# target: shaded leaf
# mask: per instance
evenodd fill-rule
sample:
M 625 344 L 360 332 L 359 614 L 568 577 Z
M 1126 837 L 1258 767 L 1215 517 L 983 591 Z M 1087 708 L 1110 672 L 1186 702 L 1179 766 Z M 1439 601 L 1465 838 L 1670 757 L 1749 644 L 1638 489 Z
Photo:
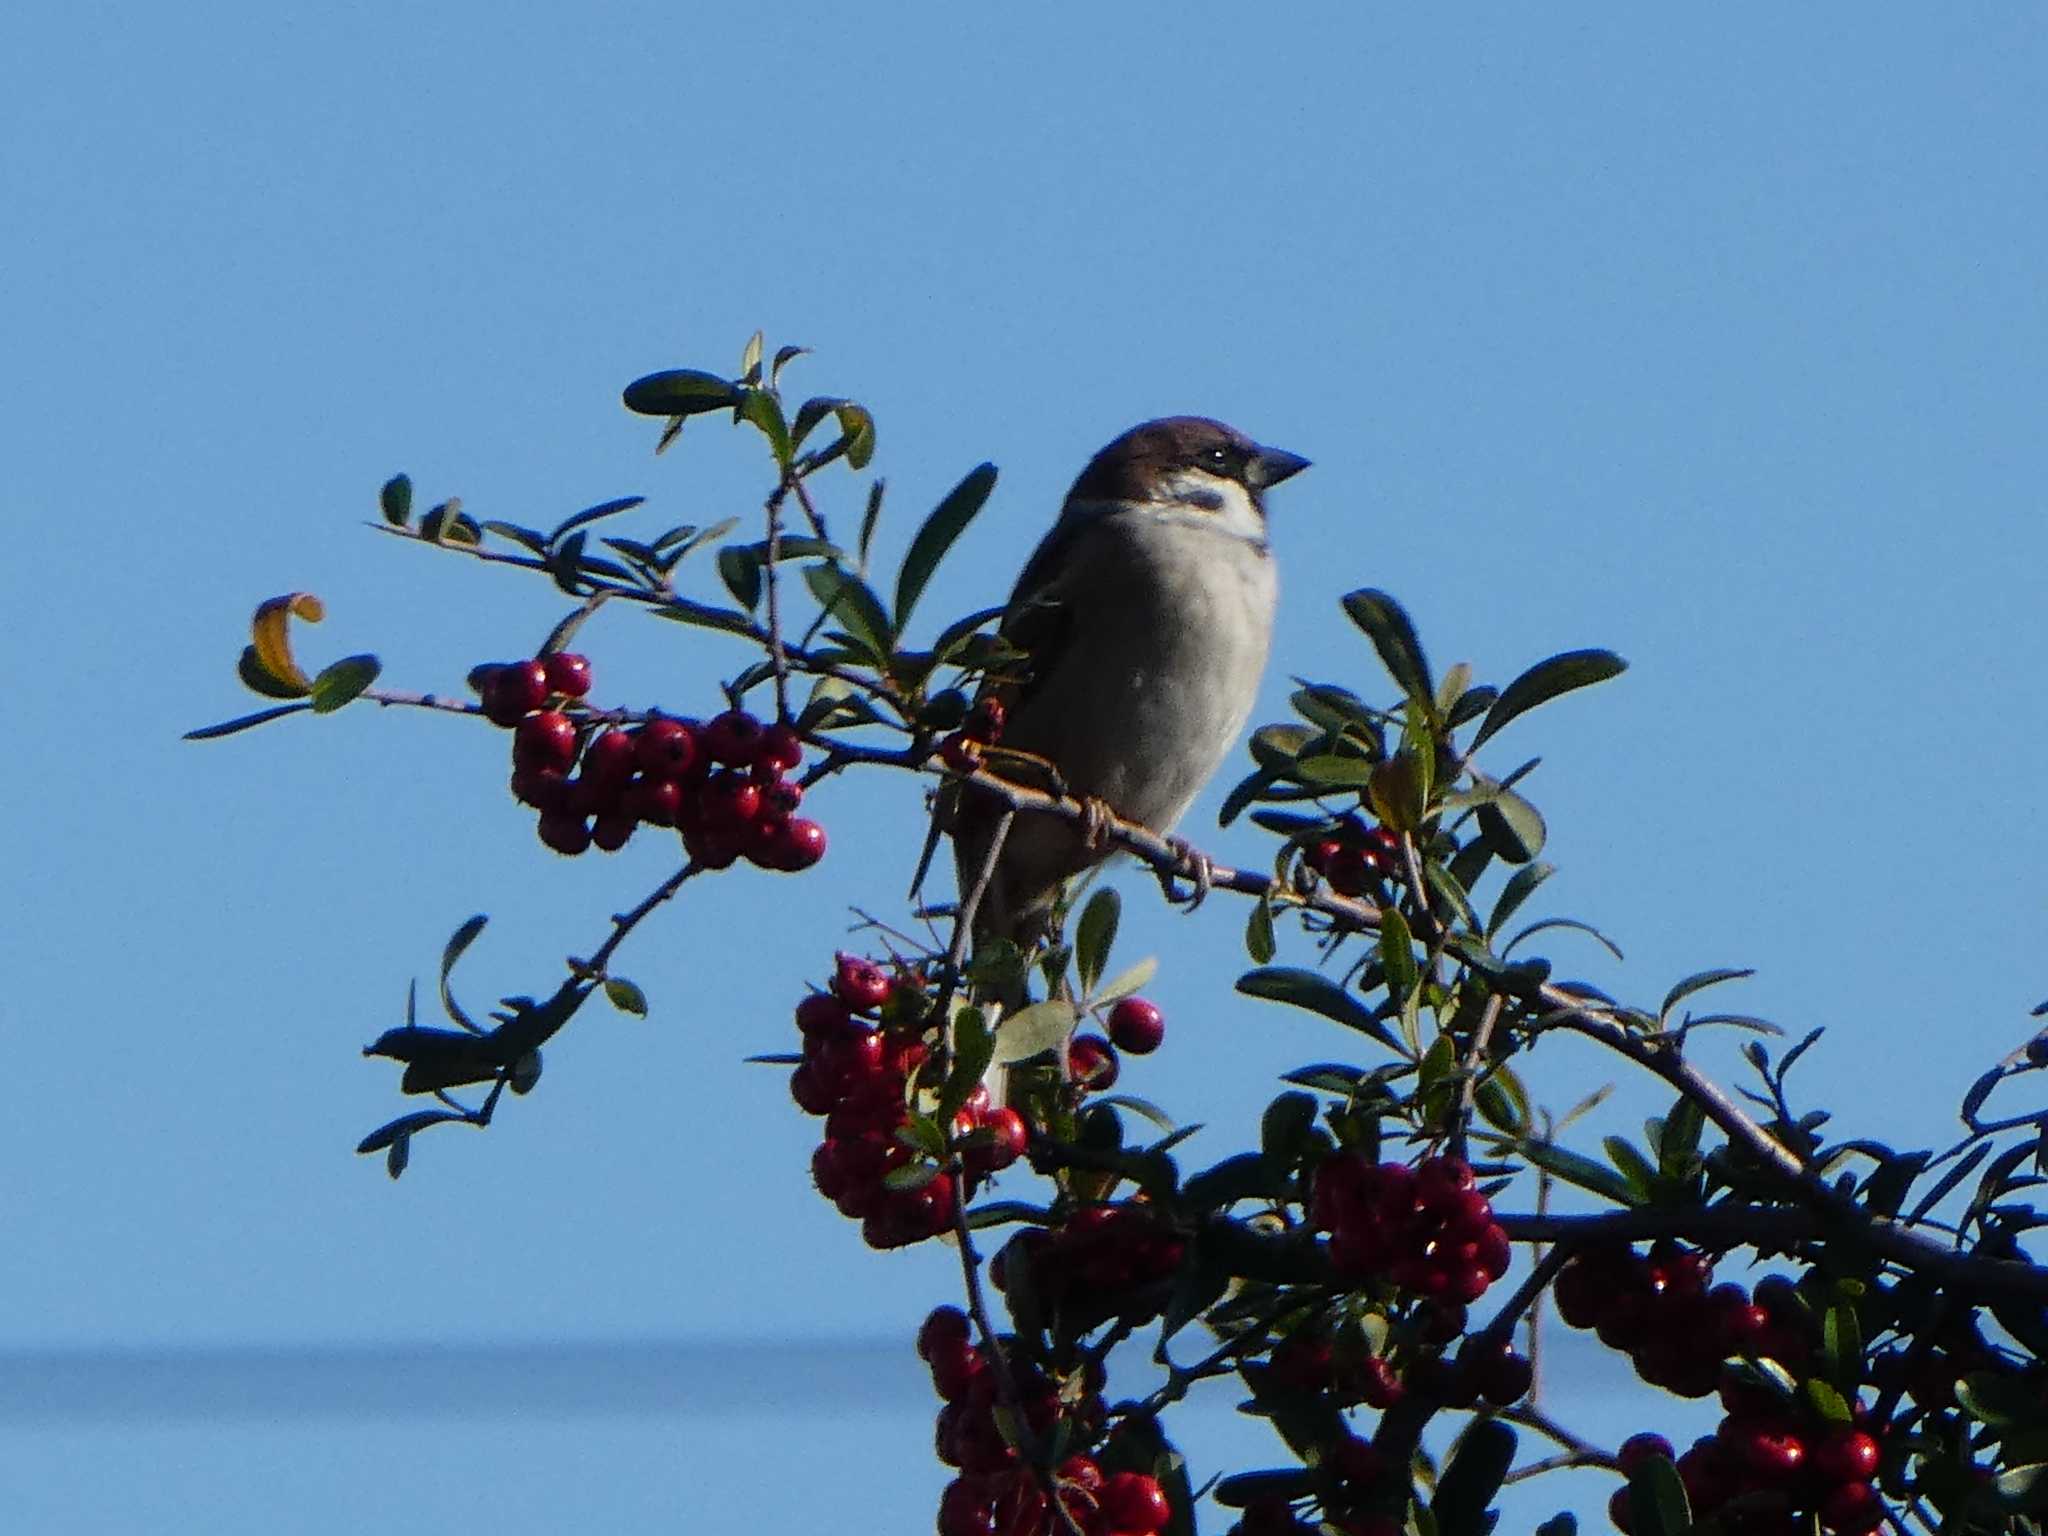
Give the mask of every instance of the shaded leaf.
M 1427 662 L 1409 616 L 1389 594 L 1373 589 L 1361 589 L 1346 595 L 1341 602 L 1346 613 L 1368 636 L 1393 680 L 1410 698 L 1426 702 L 1433 699 L 1434 691 Z
M 791 434 L 779 401 L 772 391 L 751 387 L 740 397 L 739 417 L 757 428 L 768 442 L 779 466 L 788 467 L 794 452 Z
M 1268 899 L 1262 897 L 1254 904 L 1247 921 L 1245 944 L 1248 956 L 1258 965 L 1271 963 L 1277 951 L 1274 928 L 1272 907 Z
M 380 512 L 387 524 L 402 528 L 408 525 L 411 513 L 413 486 L 408 474 L 400 473 L 385 482 L 379 493 Z
M 186 732 L 181 739 L 190 740 L 215 739 L 247 730 L 281 717 L 308 710 L 311 706 L 302 701 L 285 704 Z
M 1689 1536 L 1693 1526 L 1689 1504 L 1681 1478 L 1671 1460 L 1660 1455 L 1646 1458 L 1630 1471 L 1627 1484 L 1630 1528 L 1634 1536 Z
M 1506 921 L 1540 885 L 1555 873 L 1555 866 L 1540 861 L 1526 864 L 1514 873 L 1503 888 L 1488 919 L 1485 932 L 1490 936 L 1497 934 Z
M 1558 654 L 1534 665 L 1509 684 L 1494 703 L 1470 744 L 1474 750 L 1517 716 L 1561 694 L 1612 678 L 1626 669 L 1626 661 L 1608 650 L 1590 649 Z
M 623 402 L 629 410 L 641 415 L 681 417 L 728 407 L 735 403 L 738 392 L 731 381 L 700 370 L 677 369 L 660 372 L 643 377 L 628 385 L 623 393 Z
M 895 596 L 895 626 L 898 633 L 904 628 L 920 596 L 943 558 L 965 527 L 985 504 L 997 480 L 996 466 L 985 462 L 974 469 L 944 497 L 914 535 L 899 572 Z
M 728 591 L 741 606 L 750 612 L 758 606 L 762 591 L 763 579 L 761 566 L 752 549 L 746 546 L 732 545 L 720 549 L 715 559 L 721 579 Z
M 1312 970 L 1290 967 L 1268 967 L 1249 972 L 1237 979 L 1236 990 L 1243 994 L 1306 1009 L 1366 1035 L 1397 1052 L 1401 1048 L 1390 1030 L 1359 1000 L 1332 979 Z
M 1687 977 L 1672 987 L 1659 1010 L 1659 1018 L 1668 1018 L 1676 1006 L 1687 997 L 1726 981 L 1751 977 L 1756 973 L 1753 968 L 1717 968 L 1699 972 Z
M 1565 1182 L 1603 1196 L 1623 1206 L 1632 1206 L 1638 1203 L 1627 1182 L 1610 1169 L 1568 1149 L 1546 1142 L 1532 1140 L 1523 1143 L 1519 1150 L 1527 1160 Z
M 373 1131 L 360 1142 L 355 1149 L 358 1154 L 367 1155 L 381 1151 L 416 1132 L 434 1124 L 468 1119 L 464 1114 L 445 1110 L 431 1110 L 410 1113 L 393 1120 Z
M 1055 999 L 1029 1006 L 999 1022 L 991 1055 L 991 1064 L 1006 1065 L 1063 1048 L 1075 1025 L 1076 1015 L 1072 1003 Z
M 1440 1536 L 1489 1536 L 1492 1527 L 1487 1508 L 1498 1493 L 1512 1462 L 1518 1440 L 1514 1430 L 1498 1418 L 1475 1420 L 1458 1441 L 1429 1504 Z
M 651 610 L 658 616 L 694 626 L 744 634 L 753 633 L 753 621 L 744 613 L 736 610 L 718 607 L 671 595 Z
M 478 913 L 464 922 L 446 942 L 441 960 L 439 983 L 440 999 L 445 1012 L 452 1020 L 473 1033 L 483 1033 L 468 1017 L 454 1000 L 449 984 L 449 978 L 453 968 L 488 923 L 488 916 Z
M 1536 806 L 1503 785 L 1490 801 L 1478 807 L 1477 819 L 1496 855 L 1509 864 L 1524 864 L 1535 858 L 1547 841 L 1547 829 Z
M 837 618 L 878 663 L 886 660 L 892 652 L 890 623 L 878 600 L 866 584 L 853 574 L 833 565 L 821 564 L 806 567 L 803 573 L 806 584 L 829 618 Z
M 547 540 L 549 544 L 557 543 L 577 528 L 637 507 L 644 504 L 646 498 L 638 495 L 612 500 L 589 507 L 572 515 L 553 531 Z
M 1121 899 L 1116 889 L 1105 887 L 1093 893 L 1083 910 L 1076 929 L 1076 960 L 1083 996 L 1087 996 L 1103 974 L 1119 925 Z

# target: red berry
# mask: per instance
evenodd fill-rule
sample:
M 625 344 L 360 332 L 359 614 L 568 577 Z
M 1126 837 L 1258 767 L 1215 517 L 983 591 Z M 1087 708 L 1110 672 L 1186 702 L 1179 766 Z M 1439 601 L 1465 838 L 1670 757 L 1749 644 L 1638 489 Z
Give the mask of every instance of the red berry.
M 724 830 L 692 826 L 683 831 L 683 845 L 693 861 L 704 869 L 721 870 L 729 867 L 738 860 L 743 850 L 738 834 Z
M 1662 1435 L 1651 1432 L 1641 1432 L 1626 1439 L 1618 1449 L 1616 1458 L 1625 1473 L 1633 1471 L 1635 1467 L 1648 1460 L 1660 1456 L 1675 1463 L 1677 1456 L 1672 1443 Z
M 1331 887 L 1339 895 L 1353 897 L 1363 894 L 1372 884 L 1375 872 L 1358 848 L 1339 845 L 1329 856 L 1323 872 Z
M 1143 998 L 1130 997 L 1121 1000 L 1111 1009 L 1107 1023 L 1110 1038 L 1121 1050 L 1134 1054 L 1148 1054 L 1162 1043 L 1165 1030 L 1163 1014 L 1157 1005 Z
M 1124 1471 L 1106 1477 L 1100 1496 L 1100 1507 L 1109 1527 L 1119 1533 L 1141 1533 L 1162 1531 L 1173 1512 L 1164 1491 L 1156 1479 L 1140 1473 Z
M 1005 723 L 1006 711 L 1001 701 L 994 698 L 985 698 L 977 703 L 970 712 L 963 728 L 965 734 L 977 741 L 991 744 L 1000 740 Z
M 551 811 L 542 814 L 539 820 L 538 831 L 542 842 L 555 852 L 569 856 L 581 854 L 590 846 L 591 835 L 584 817 L 565 811 Z
M 593 780 L 610 783 L 625 783 L 631 775 L 637 759 L 637 749 L 634 737 L 623 730 L 607 729 L 594 736 L 585 747 L 581 767 L 582 776 Z
M 1058 1481 L 1095 1493 L 1102 1489 L 1105 1479 L 1098 1463 L 1091 1457 L 1076 1453 L 1063 1461 L 1057 1471 Z
M 746 828 L 760 813 L 761 798 L 759 788 L 743 775 L 727 770 L 715 774 L 704 784 L 699 796 L 699 813 L 706 826 L 727 829 L 743 834 Z
M 575 761 L 577 738 L 576 724 L 569 716 L 558 711 L 547 711 L 529 715 L 519 722 L 513 738 L 513 760 L 516 766 L 542 768 L 566 771 Z
M 836 1105 L 838 1096 L 828 1089 L 823 1079 L 810 1063 L 806 1062 L 793 1071 L 790 1081 L 791 1097 L 805 1113 L 817 1116 L 829 1114 Z
M 983 1138 L 965 1148 L 963 1156 L 967 1166 L 977 1172 L 999 1171 L 1012 1165 L 1023 1155 L 1029 1144 L 1029 1127 L 1017 1110 L 1006 1106 L 989 1112 L 980 1122 L 976 1135 Z
M 777 835 L 770 849 L 773 862 L 768 866 L 783 872 L 800 872 L 815 865 L 824 857 L 827 847 L 827 836 L 820 823 L 801 817 L 792 817 L 780 823 Z
M 970 1324 L 966 1313 L 959 1307 L 943 1305 L 933 1309 L 924 1320 L 917 1335 L 916 1347 L 920 1358 L 930 1364 L 940 1346 L 957 1347 L 968 1344 L 970 1336 Z
M 641 821 L 650 825 L 666 827 L 675 825 L 679 816 L 683 797 L 683 786 L 676 780 L 667 778 L 635 777 L 627 783 L 623 804 L 625 809 Z
M 493 722 L 506 727 L 516 726 L 525 715 L 540 707 L 548 695 L 545 667 L 539 661 L 529 660 L 505 664 L 497 668 L 488 678 L 483 699 L 484 712 Z
M 981 766 L 981 744 L 962 732 L 954 732 L 943 739 L 938 748 L 938 756 L 944 766 L 956 773 L 970 774 Z
M 1607 1508 L 1610 1521 L 1624 1536 L 1633 1536 L 1630 1490 L 1625 1486 L 1615 1490 L 1610 1496 Z
M 628 841 L 636 824 L 633 816 L 623 812 L 615 812 L 597 817 L 592 830 L 592 842 L 604 852 L 617 852 Z
M 1867 1536 L 1884 1525 L 1886 1512 L 1883 1500 L 1868 1481 L 1842 1483 L 1831 1490 L 1821 1502 L 1818 1512 L 1821 1525 L 1838 1536 Z
M 1470 1165 L 1460 1158 L 1445 1156 L 1425 1158 L 1416 1168 L 1417 1198 L 1433 1209 L 1446 1209 L 1455 1201 L 1455 1197 L 1474 1189 L 1475 1177 Z
M 851 1026 L 851 1019 L 845 1005 L 837 998 L 825 993 L 813 993 L 806 997 L 795 1009 L 795 1021 L 800 1031 L 807 1036 L 828 1036 L 845 1031 Z
M 644 724 L 634 735 L 639 768 L 651 777 L 682 778 L 698 758 L 700 745 L 696 733 L 688 722 L 668 717 L 657 716 Z
M 523 803 L 543 812 L 565 809 L 568 802 L 567 778 L 558 768 L 521 767 L 514 770 L 510 786 L 515 797 Z
M 1881 1458 L 1881 1449 L 1877 1440 L 1865 1431 L 1847 1426 L 1840 1426 L 1829 1431 L 1814 1445 L 1810 1463 L 1815 1473 L 1825 1481 L 1837 1484 L 1866 1482 L 1876 1474 Z
M 1782 1423 L 1735 1418 L 1724 1420 L 1716 1436 L 1738 1462 L 1764 1483 L 1773 1485 L 1789 1481 L 1801 1471 L 1807 1460 L 1806 1445 L 1789 1426 Z
M 1115 1051 L 1107 1039 L 1093 1035 L 1078 1035 L 1068 1044 L 1068 1062 L 1071 1078 L 1085 1091 L 1105 1091 L 1114 1085 L 1119 1073 L 1119 1062 Z
M 1509 1350 L 1478 1363 L 1475 1368 L 1474 1381 L 1480 1397 L 1493 1406 L 1506 1408 L 1527 1394 L 1533 1384 L 1533 1367 L 1528 1358 Z
M 1342 1481 L 1359 1486 L 1367 1486 L 1377 1481 L 1386 1469 L 1386 1458 L 1372 1443 L 1351 1434 L 1333 1444 L 1324 1456 L 1324 1462 Z
M 941 1496 L 937 1519 L 938 1536 L 996 1536 L 997 1529 L 992 1497 L 984 1480 L 977 1476 L 963 1476 L 948 1484 Z
M 804 792 L 802 786 L 792 781 L 777 777 L 760 784 L 762 813 L 766 816 L 785 819 L 792 815 L 802 802 Z
M 862 1012 L 878 1009 L 888 1002 L 894 991 L 894 981 L 886 970 L 874 962 L 858 956 L 842 953 L 836 956 L 836 969 L 832 984 L 832 991 L 852 1010 Z
M 704 725 L 702 745 L 705 751 L 714 761 L 730 766 L 744 768 L 752 765 L 765 733 L 761 722 L 744 710 L 730 709 L 712 718 Z
M 752 760 L 752 767 L 772 775 L 792 771 L 801 764 L 803 757 L 803 743 L 795 729 L 786 723 L 778 723 L 766 727 Z
M 581 698 L 589 692 L 593 670 L 587 658 L 577 653 L 557 652 L 545 658 L 544 665 L 546 684 L 551 692 L 570 698 Z
M 1393 1408 L 1406 1396 L 1406 1385 L 1385 1357 L 1375 1355 L 1362 1360 L 1359 1370 L 1359 1399 L 1368 1406 L 1381 1411 Z
M 981 1352 L 963 1338 L 957 1342 L 941 1344 L 935 1348 L 928 1358 L 935 1391 L 946 1402 L 956 1402 L 966 1396 L 977 1378 L 987 1372 L 989 1368 Z

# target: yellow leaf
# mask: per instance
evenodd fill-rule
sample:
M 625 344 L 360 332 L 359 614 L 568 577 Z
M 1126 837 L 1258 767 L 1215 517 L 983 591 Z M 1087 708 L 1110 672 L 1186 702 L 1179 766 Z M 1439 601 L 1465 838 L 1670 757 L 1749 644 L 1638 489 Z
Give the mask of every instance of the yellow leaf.
M 296 663 L 291 650 L 288 631 L 289 620 L 294 617 L 315 624 L 324 618 L 324 605 L 314 594 L 301 592 L 268 599 L 256 610 L 252 624 L 252 642 L 256 659 L 263 671 L 280 684 L 301 694 L 311 692 L 311 680 Z

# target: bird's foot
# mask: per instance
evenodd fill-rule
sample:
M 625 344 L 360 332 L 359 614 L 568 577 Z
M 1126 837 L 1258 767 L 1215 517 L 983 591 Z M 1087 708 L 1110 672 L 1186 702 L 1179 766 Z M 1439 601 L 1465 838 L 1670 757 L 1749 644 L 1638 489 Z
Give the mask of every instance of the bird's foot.
M 1180 860 L 1180 868 L 1162 876 L 1162 884 L 1166 885 L 1169 898 L 1174 897 L 1171 882 L 1175 875 L 1184 875 L 1192 885 L 1191 893 L 1183 899 L 1188 911 L 1192 912 L 1203 903 L 1213 887 L 1214 877 L 1214 862 L 1208 855 L 1181 837 L 1169 835 L 1165 840 Z
M 1084 848 L 1092 857 L 1108 851 L 1112 829 L 1117 821 L 1115 811 L 1106 801 L 1098 797 L 1088 796 L 1081 799 L 1081 835 Z

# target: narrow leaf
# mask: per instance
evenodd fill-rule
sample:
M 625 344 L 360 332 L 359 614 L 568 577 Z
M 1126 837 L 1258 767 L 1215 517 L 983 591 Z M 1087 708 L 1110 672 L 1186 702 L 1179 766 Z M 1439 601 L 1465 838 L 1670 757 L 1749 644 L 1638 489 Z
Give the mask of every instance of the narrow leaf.
M 1368 636 L 1392 678 L 1405 694 L 1428 705 L 1435 695 L 1429 668 L 1414 628 L 1406 612 L 1389 594 L 1373 589 L 1359 589 L 1342 598 L 1343 609 Z
M 1717 968 L 1696 973 L 1680 981 L 1668 993 L 1659 1011 L 1659 1018 L 1668 1018 L 1680 1001 L 1703 990 L 1726 981 L 1751 977 L 1756 973 L 1753 968 Z
M 997 470 L 992 463 L 983 463 L 973 470 L 945 496 L 915 534 L 899 572 L 895 595 L 895 631 L 901 633 L 922 593 L 947 551 L 987 500 L 997 480 Z
M 1539 886 L 1556 872 L 1556 866 L 1537 860 L 1524 865 L 1515 871 L 1501 892 L 1488 919 L 1485 930 L 1488 936 L 1497 935 L 1507 920 Z
M 1627 664 L 1617 655 L 1607 650 L 1587 649 L 1554 655 L 1524 672 L 1503 690 L 1472 739 L 1471 749 L 1477 748 L 1514 718 L 1563 693 L 1604 681 L 1623 672 Z
M 1393 1050 L 1401 1050 L 1391 1031 L 1368 1008 L 1333 979 L 1312 970 L 1290 967 L 1267 967 L 1244 974 L 1236 982 L 1236 990 L 1245 995 L 1279 1002 L 1308 1010 L 1364 1034 Z
M 182 740 L 215 739 L 247 730 L 284 716 L 305 711 L 312 707 L 303 701 L 281 705 L 184 733 Z
M 731 407 L 738 395 L 731 381 L 706 372 L 684 369 L 666 371 L 648 375 L 629 384 L 623 392 L 624 403 L 629 410 L 642 415 L 679 417 Z
M 1088 996 L 1103 973 L 1119 926 L 1121 900 L 1117 890 L 1106 887 L 1093 894 L 1085 906 L 1077 925 L 1076 959 L 1083 996 Z

